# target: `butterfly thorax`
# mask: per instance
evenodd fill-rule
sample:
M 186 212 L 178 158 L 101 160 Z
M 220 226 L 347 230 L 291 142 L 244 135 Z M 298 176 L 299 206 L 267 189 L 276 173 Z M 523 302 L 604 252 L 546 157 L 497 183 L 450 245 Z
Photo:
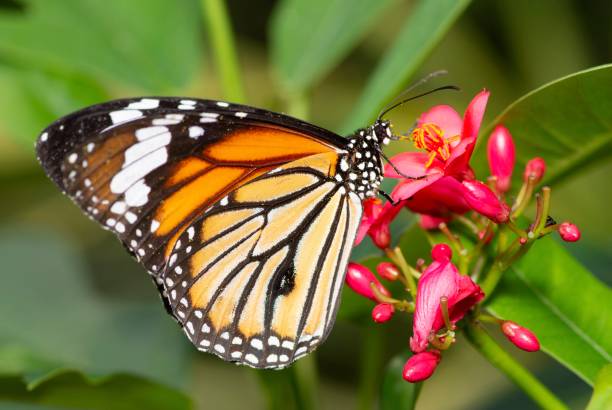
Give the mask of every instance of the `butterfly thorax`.
M 345 186 L 350 190 L 356 193 L 362 199 L 376 196 L 381 182 L 383 178 L 383 167 L 380 150 L 382 145 L 386 145 L 392 135 L 389 122 L 379 120 L 367 128 L 358 130 L 349 137 L 349 142 L 347 145 L 348 153 L 345 157 L 341 159 L 338 165 L 336 178 L 340 181 L 345 181 Z

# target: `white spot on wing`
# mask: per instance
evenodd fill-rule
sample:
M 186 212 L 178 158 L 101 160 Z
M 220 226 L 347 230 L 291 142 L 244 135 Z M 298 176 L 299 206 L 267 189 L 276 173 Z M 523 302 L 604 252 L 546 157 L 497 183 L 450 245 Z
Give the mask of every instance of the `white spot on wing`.
M 159 105 L 159 100 L 155 99 L 144 98 L 139 101 L 130 103 L 127 108 L 138 109 L 153 109 L 158 107 Z
M 151 127 L 142 128 L 137 130 L 136 130 L 135 134 L 136 138 L 140 141 L 162 134 L 168 131 L 168 128 L 163 126 L 153 126 Z
M 152 189 L 141 179 L 134 184 L 125 192 L 124 197 L 126 204 L 129 206 L 137 207 L 145 205 L 148 201 L 148 195 Z M 133 219 L 135 222 L 135 215 L 134 218 L 126 216 L 127 220 Z
M 194 139 L 204 135 L 204 130 L 202 127 L 196 126 L 191 126 L 188 131 L 189 133 L 189 137 Z
M 48 132 L 44 132 L 40 137 L 40 141 L 43 142 L 44 142 L 48 140 Z
M 171 140 L 171 132 L 164 132 L 133 145 L 126 150 L 125 153 L 123 168 L 125 168 L 130 164 L 163 147 L 169 144 Z M 165 128 L 164 126 L 159 128 Z
M 123 169 L 112 178 L 110 185 L 111 192 L 115 193 L 123 193 L 132 185 L 160 166 L 166 163 L 168 156 L 167 150 L 164 148 L 160 148 L 135 162 Z
M 218 101 L 216 104 L 221 107 L 229 107 L 229 104 L 226 102 Z
M 243 112 L 237 112 L 236 111 L 235 116 L 239 118 L 243 118 L 247 117 L 247 113 Z
M 123 110 L 116 111 L 109 113 L 112 123 L 115 124 L 122 123 L 128 121 L 141 117 L 142 117 L 143 113 L 138 110 L 126 109 Z

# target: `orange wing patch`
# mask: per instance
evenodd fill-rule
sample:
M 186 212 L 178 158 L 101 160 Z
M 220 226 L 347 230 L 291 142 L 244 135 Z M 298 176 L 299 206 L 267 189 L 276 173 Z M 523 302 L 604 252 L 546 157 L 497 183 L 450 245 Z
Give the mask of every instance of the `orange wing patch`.
M 283 163 L 307 156 L 334 151 L 334 148 L 319 141 L 305 135 L 278 128 L 253 126 L 249 128 L 235 131 L 204 150 L 204 155 L 216 162 L 259 163 Z

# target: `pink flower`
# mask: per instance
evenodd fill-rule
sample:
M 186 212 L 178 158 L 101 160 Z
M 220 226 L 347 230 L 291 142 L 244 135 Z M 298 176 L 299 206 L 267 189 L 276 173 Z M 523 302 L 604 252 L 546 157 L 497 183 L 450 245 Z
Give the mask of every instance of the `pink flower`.
M 391 319 L 394 313 L 394 308 L 392 304 L 382 303 L 375 306 L 372 311 L 372 317 L 375 323 L 382 323 L 386 322 Z
M 525 170 L 523 176 L 525 183 L 531 175 L 534 178 L 536 183 L 540 182 L 544 175 L 546 168 L 546 164 L 543 158 L 537 157 L 528 161 L 526 165 Z
M 392 192 L 393 199 L 417 213 L 438 218 L 449 218 L 453 213 L 460 214 L 473 210 L 480 213 L 498 223 L 505 222 L 510 211 L 487 186 L 474 180 L 474 175 L 469 163 L 476 141 L 477 135 L 484 113 L 489 93 L 482 90 L 470 103 L 462 120 L 450 106 L 436 106 L 422 115 L 412 136 L 415 145 L 428 152 L 408 152 L 393 156 L 385 167 L 385 176 L 401 179 Z M 501 148 L 493 150 L 496 154 L 513 154 L 509 163 L 502 166 L 506 168 L 514 163 L 514 149 L 503 129 L 497 129 L 493 136 L 493 141 L 504 140 L 506 144 L 503 153 Z M 505 178 L 509 181 L 512 166 L 509 171 L 504 169 Z M 502 160 L 498 158 L 494 165 L 499 166 Z M 401 174 L 407 175 L 417 179 L 404 178 Z M 426 225 L 426 228 L 433 228 L 433 222 Z
M 494 130 L 489 138 L 487 146 L 487 151 L 488 161 L 491 172 L 491 174 L 497 178 L 496 185 L 497 192 L 504 193 L 510 189 L 511 178 L 515 162 L 515 146 L 511 135 L 507 128 L 499 124 Z
M 558 232 L 562 239 L 567 242 L 575 242 L 579 240 L 581 236 L 581 232 L 577 226 L 569 222 L 564 222 L 559 225 Z
M 504 321 L 501 325 L 502 331 L 509 341 L 519 348 L 529 352 L 534 352 L 540 350 L 540 345 L 536 336 L 529 330 L 511 321 Z
M 420 382 L 428 378 L 432 375 L 441 359 L 440 353 L 435 350 L 423 352 L 414 355 L 405 363 L 403 370 L 402 375 L 405 380 L 412 383 Z
M 379 276 L 386 280 L 393 281 L 397 280 L 400 275 L 400 272 L 397 266 L 390 262 L 382 262 L 377 265 L 377 272 Z
M 391 162 L 401 173 L 418 179 L 405 179 L 388 163 L 385 168 L 385 177 L 403 179 L 394 189 L 392 193 L 394 200 L 398 201 L 412 197 L 415 193 L 430 185 L 445 176 L 451 176 L 460 180 L 473 178 L 473 172 L 469 166 L 469 162 L 476 142 L 477 135 L 484 113 L 489 95 L 489 91 L 482 91 L 471 101 L 462 120 L 458 114 L 452 107 L 444 105 L 436 106 L 421 116 L 412 135 L 412 139 L 417 147 L 428 152 L 408 152 L 397 155 L 391 158 Z
M 427 230 L 433 230 L 438 229 L 441 223 L 448 223 L 451 219 L 447 217 L 438 217 L 430 215 L 424 214 L 420 214 L 419 225 L 422 229 Z
M 467 276 L 461 275 L 451 262 L 447 251 L 440 250 L 437 245 L 432 252 L 432 256 L 436 259 L 427 268 L 420 278 L 418 283 L 413 324 L 413 335 L 410 340 L 411 349 L 417 353 L 426 350 L 430 337 L 444 326 L 444 320 L 440 307 L 440 298 L 447 297 L 450 322 L 453 324 L 460 320 L 470 309 L 484 297 L 482 290 Z
M 390 292 L 384 287 L 367 267 L 356 263 L 350 262 L 348 266 L 345 281 L 348 286 L 355 292 L 376 302 L 378 302 L 372 290 L 371 285 L 373 282 L 377 288 L 383 295 L 390 296 Z
M 362 241 L 366 234 L 371 237 L 374 244 L 381 249 L 385 249 L 389 247 L 391 241 L 390 224 L 402 208 L 402 206 L 394 206 L 388 202 L 383 205 L 381 200 L 377 198 L 373 198 L 363 201 L 363 205 L 364 209 L 360 225 L 358 229 L 355 247 Z
M 469 181 L 463 181 L 462 184 L 465 189 L 464 194 L 464 198 L 473 210 L 487 217 L 497 223 L 503 223 L 507 221 L 510 214 L 510 208 L 495 195 L 488 186 L 477 180 L 473 180 Z

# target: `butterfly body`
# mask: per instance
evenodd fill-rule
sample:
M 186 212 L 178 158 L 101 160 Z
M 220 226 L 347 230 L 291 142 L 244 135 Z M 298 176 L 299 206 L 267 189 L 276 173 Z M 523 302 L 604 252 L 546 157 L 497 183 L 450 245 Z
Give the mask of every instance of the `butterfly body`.
M 183 328 L 186 335 L 198 349 L 213 353 L 224 359 L 259 368 L 282 368 L 311 351 L 326 339 L 335 318 L 343 277 L 361 215 L 361 200 L 376 195 L 382 176 L 381 146 L 392 136 L 388 122 L 380 121 L 346 138 L 294 118 L 251 107 L 216 101 L 151 97 L 114 101 L 84 109 L 59 120 L 43 131 L 37 143 L 37 155 L 49 177 L 90 217 L 115 234 L 154 278 L 170 312 Z

